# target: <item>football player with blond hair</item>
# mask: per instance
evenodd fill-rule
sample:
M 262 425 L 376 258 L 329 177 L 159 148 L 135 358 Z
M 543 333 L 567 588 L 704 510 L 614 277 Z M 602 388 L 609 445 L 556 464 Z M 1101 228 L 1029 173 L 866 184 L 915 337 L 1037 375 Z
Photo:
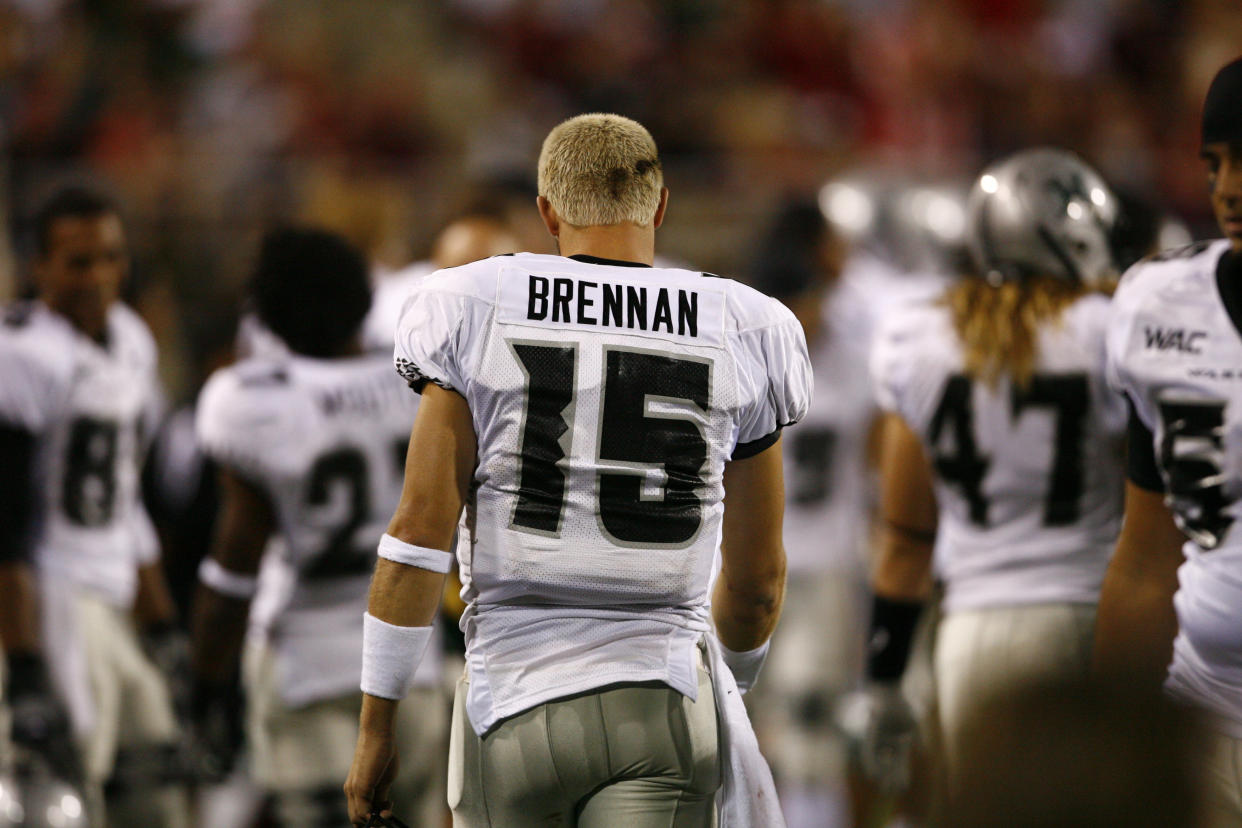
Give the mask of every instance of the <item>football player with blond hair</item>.
M 449 797 L 456 826 L 710 826 L 720 811 L 724 825 L 781 825 L 774 790 L 738 696 L 756 679 L 781 607 L 783 589 L 781 429 L 801 418 L 810 400 L 810 369 L 801 327 L 785 307 L 736 282 L 689 270 L 651 267 L 668 197 L 654 140 L 640 124 L 620 116 L 595 114 L 570 119 L 549 133 L 539 161 L 539 211 L 561 254 L 502 256 L 432 274 L 411 292 L 396 338 L 396 367 L 423 398 L 410 440 L 410 463 L 402 499 L 379 547 L 364 641 L 362 727 L 346 790 L 355 825 L 388 808 L 388 782 L 395 766 L 392 719 L 430 631 L 454 536 L 467 607 L 462 619 L 468 667 L 458 686 L 451 734 Z
M 1111 238 L 1118 203 L 1102 179 L 1075 155 L 1051 148 L 1020 152 L 988 168 L 977 178 L 968 205 L 968 238 L 975 267 L 939 300 L 907 307 L 884 321 L 871 361 L 880 405 L 887 411 L 881 450 L 881 542 L 873 578 L 874 597 L 867 691 L 850 722 L 860 739 L 862 768 L 890 787 L 900 784 L 914 723 L 898 688 L 920 611 L 932 588 L 933 554 L 944 594 L 935 645 L 934 680 L 950 784 L 964 722 L 980 699 L 1002 687 L 1036 678 L 1086 676 L 1098 591 L 1119 525 L 1124 406 L 1104 382 L 1103 343 L 1115 266 Z

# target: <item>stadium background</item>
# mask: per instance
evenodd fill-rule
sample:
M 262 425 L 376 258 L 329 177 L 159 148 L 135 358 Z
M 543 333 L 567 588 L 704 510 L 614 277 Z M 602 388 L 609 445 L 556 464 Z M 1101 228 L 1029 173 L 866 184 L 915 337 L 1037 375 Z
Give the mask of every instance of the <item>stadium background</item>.
M 183 400 L 196 389 L 195 359 L 231 310 L 262 231 L 277 220 L 311 220 L 345 231 L 381 266 L 396 267 L 423 256 L 434 233 L 458 210 L 498 185 L 533 223 L 530 194 L 518 185 L 530 175 L 540 139 L 560 119 L 585 110 L 618 111 L 646 123 L 662 147 L 673 203 L 660 243 L 664 253 L 706 269 L 744 277 L 750 249 L 765 215 L 785 192 L 812 192 L 830 176 L 861 166 L 940 178 L 971 175 L 987 160 L 1021 146 L 1052 143 L 1077 150 L 1115 183 L 1181 217 L 1198 233 L 1212 233 L 1197 155 L 1198 108 L 1211 73 L 1242 44 L 1242 15 L 1230 0 L 353 0 L 346 2 L 287 0 L 0 0 L 0 177 L 12 247 L 0 254 L 0 298 L 21 290 L 26 221 L 40 197 L 56 184 L 75 179 L 101 183 L 121 197 L 137 255 L 131 296 L 157 333 L 170 397 Z M 530 244 L 548 244 L 535 222 Z

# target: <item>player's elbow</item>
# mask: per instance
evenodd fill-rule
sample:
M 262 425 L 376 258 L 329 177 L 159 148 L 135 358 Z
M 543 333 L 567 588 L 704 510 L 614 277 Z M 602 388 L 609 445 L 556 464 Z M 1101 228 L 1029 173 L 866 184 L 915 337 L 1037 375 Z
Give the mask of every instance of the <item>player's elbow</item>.
M 753 563 L 742 573 L 731 573 L 726 566 L 721 582 L 729 597 L 729 604 L 742 613 L 757 617 L 778 615 L 783 599 L 786 580 L 786 558 L 781 549 L 778 554 L 765 555 L 761 561 Z

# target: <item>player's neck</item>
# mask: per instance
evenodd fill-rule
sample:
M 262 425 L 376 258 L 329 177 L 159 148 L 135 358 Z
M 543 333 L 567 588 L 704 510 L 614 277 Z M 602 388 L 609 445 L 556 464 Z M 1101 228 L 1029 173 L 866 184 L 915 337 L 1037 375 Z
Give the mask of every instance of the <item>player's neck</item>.
M 358 356 L 364 353 L 360 335 L 355 335 L 340 346 L 332 351 L 328 358 L 331 359 L 343 359 Z
M 563 224 L 558 239 L 558 248 L 561 256 L 587 255 L 599 258 L 633 262 L 651 265 L 654 260 L 654 227 L 641 227 L 629 222 L 615 225 L 602 225 L 577 228 Z
M 104 348 L 108 348 L 108 334 L 107 309 L 102 315 L 92 314 L 76 315 L 67 311 L 48 301 L 45 297 L 41 297 L 41 301 L 49 309 L 66 320 L 74 329 L 87 338 Z

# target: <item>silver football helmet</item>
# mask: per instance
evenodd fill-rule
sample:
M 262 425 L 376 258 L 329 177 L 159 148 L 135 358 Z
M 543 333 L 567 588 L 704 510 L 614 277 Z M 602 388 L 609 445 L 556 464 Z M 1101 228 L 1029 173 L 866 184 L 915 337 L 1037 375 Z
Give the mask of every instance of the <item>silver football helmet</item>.
M 863 248 L 902 273 L 959 275 L 966 265 L 965 238 L 967 182 L 954 179 L 932 179 L 894 168 L 859 168 L 830 180 L 822 186 L 818 198 L 821 211 L 834 230 L 853 247 Z
M 1021 151 L 987 168 L 974 183 L 967 205 L 966 243 L 979 274 L 994 283 L 1041 275 L 1094 285 L 1115 277 L 1117 268 L 1111 235 L 1119 214 L 1118 200 L 1098 173 L 1072 153 L 1049 147 Z

